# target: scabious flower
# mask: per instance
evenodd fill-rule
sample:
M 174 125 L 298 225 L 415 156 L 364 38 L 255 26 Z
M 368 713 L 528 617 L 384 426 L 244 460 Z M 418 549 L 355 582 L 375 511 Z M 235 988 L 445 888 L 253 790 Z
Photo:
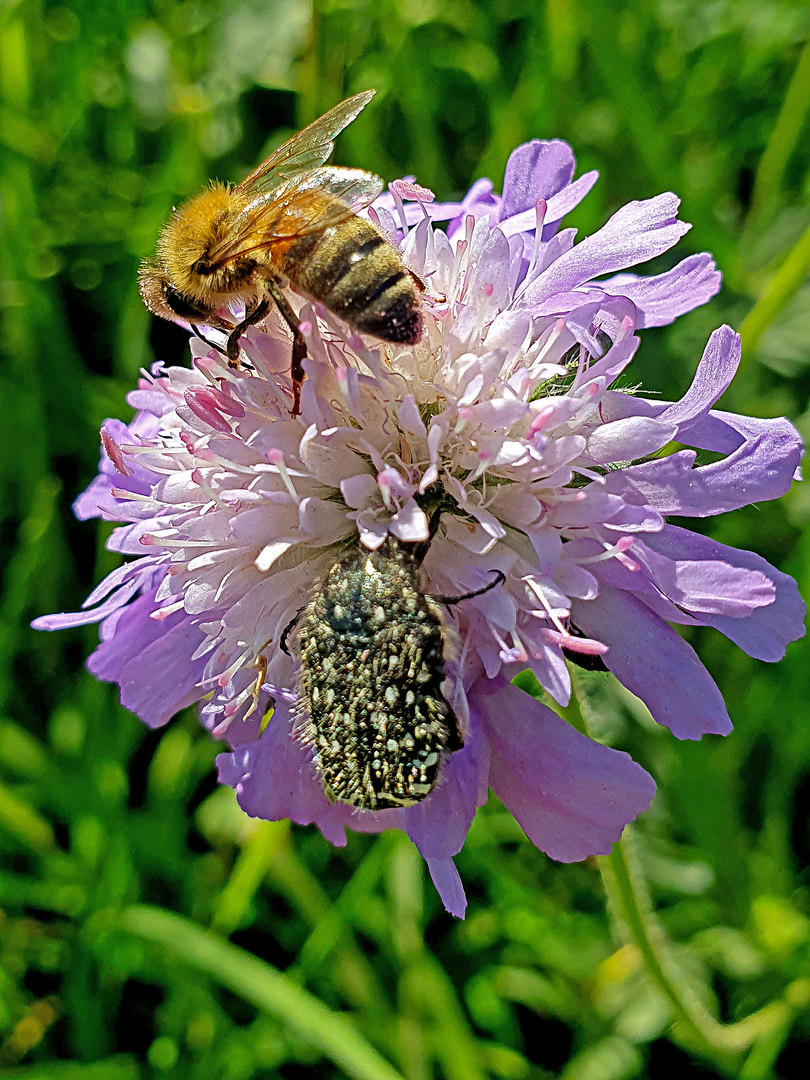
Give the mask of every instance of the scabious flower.
M 426 286 L 424 340 L 411 348 L 362 339 L 331 313 L 303 300 L 297 304 L 309 350 L 299 415 L 291 416 L 290 341 L 274 317 L 242 339 L 245 363 L 235 370 L 203 342 L 192 339 L 193 368 L 154 366 L 128 400 L 137 412 L 132 422 L 106 421 L 99 475 L 74 505 L 77 515 L 121 522 L 108 546 L 130 558 L 95 590 L 80 613 L 43 617 L 34 624 L 46 630 L 100 620 L 102 641 L 87 663 L 94 675 L 120 685 L 122 703 L 154 727 L 196 701 L 207 729 L 231 745 L 218 759 L 220 780 L 235 787 L 240 805 L 251 816 L 316 824 L 332 843 L 345 844 L 345 830 L 404 829 L 419 848 L 448 911 L 462 915 L 465 895 L 452 860 L 491 786 L 539 849 L 564 862 L 605 852 L 653 797 L 654 782 L 628 755 L 589 740 L 509 680 L 528 666 L 551 697 L 565 706 L 571 691 L 567 657 L 577 654 L 600 659 L 680 739 L 727 733 L 731 726 L 721 695 L 692 648 L 670 625 L 714 626 L 759 660 L 775 661 L 802 631 L 803 607 L 794 582 L 754 553 L 739 551 L 667 522 L 666 515 L 702 518 L 785 493 L 797 471 L 802 442 L 788 421 L 746 418 L 712 409 L 739 362 L 739 338 L 726 326 L 712 333 L 691 387 L 679 403 L 652 400 L 619 388 L 643 327 L 663 325 L 712 297 L 720 282 L 710 255 L 693 255 L 659 276 L 611 275 L 665 252 L 687 231 L 672 193 L 629 204 L 580 244 L 558 224 L 594 184 L 595 173 L 573 181 L 574 158 L 565 143 L 536 141 L 516 149 L 508 164 L 502 198 L 480 180 L 460 204 L 438 204 L 412 181 L 398 181 L 369 211 Z M 449 699 L 466 735 L 464 748 L 446 757 L 436 789 L 414 806 L 370 812 L 327 799 L 307 745 L 295 735 L 296 658 L 279 648 L 285 631 L 347 545 L 426 541 L 431 508 L 444 509 L 422 568 L 425 592 L 447 596 L 475 592 L 501 571 L 503 583 L 453 608 L 461 648 Z M 722 456 L 696 467 L 696 448 Z M 685 448 L 661 454 L 674 441 Z

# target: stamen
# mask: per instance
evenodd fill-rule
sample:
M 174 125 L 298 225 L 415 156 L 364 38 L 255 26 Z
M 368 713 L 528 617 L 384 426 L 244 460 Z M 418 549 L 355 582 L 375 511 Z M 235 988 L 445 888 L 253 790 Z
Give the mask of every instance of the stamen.
M 466 479 L 465 483 L 468 484 L 472 483 L 479 479 L 485 472 L 493 455 L 488 451 L 479 451 L 478 455 L 479 463 L 474 470 Z
M 576 561 L 578 565 L 592 564 L 616 558 L 630 571 L 636 572 L 641 569 L 640 564 L 624 554 L 634 544 L 633 536 L 624 535 L 614 545 L 598 537 L 598 541 L 602 544 L 605 550 L 598 555 L 580 557 Z
M 284 452 L 279 449 L 274 448 L 267 451 L 266 456 L 269 463 L 275 467 L 282 479 L 290 495 L 297 504 L 300 503 L 300 497 L 295 488 L 285 462 Z
M 526 663 L 529 659 L 529 655 L 516 630 L 510 632 L 513 644 L 510 648 L 504 645 L 500 653 L 501 658 L 504 663 Z
M 400 221 L 404 235 L 407 236 L 409 232 L 409 228 L 407 222 L 402 198 L 395 186 L 396 182 L 389 183 L 389 190 L 393 197 L 399 215 Z
M 199 468 L 195 468 L 191 474 L 192 482 L 196 484 L 209 498 L 216 505 L 220 507 L 225 507 L 225 504 L 207 481 Z M 204 509 L 201 513 L 205 513 Z
M 214 395 L 220 393 L 212 387 L 203 387 L 190 387 L 185 390 L 184 397 L 186 405 L 198 418 L 221 433 L 231 435 L 233 431 L 231 422 L 222 415 L 222 407 Z
M 150 618 L 160 622 L 165 619 L 175 612 L 183 608 L 185 603 L 185 599 L 180 599 L 179 601 L 156 610 L 150 613 Z
M 106 455 L 119 473 L 126 478 L 130 477 L 134 474 L 131 469 L 127 464 L 125 460 L 121 449 L 106 430 L 102 428 L 100 434 L 101 442 Z
M 387 510 L 392 511 L 394 508 L 390 480 L 384 471 L 377 474 L 377 480 L 384 504 Z
M 249 657 L 249 653 L 244 652 L 227 668 L 217 676 L 216 683 L 219 687 L 223 687 L 227 686 L 234 676 L 244 665 Z
M 609 646 L 597 640 L 573 635 L 567 632 L 560 632 L 544 627 L 541 632 L 546 639 L 563 648 L 586 655 L 597 656 L 603 655 L 609 651 Z
M 526 277 L 529 278 L 537 262 L 542 241 L 542 234 L 545 217 L 547 209 L 547 203 L 545 199 L 539 198 L 536 203 L 535 208 L 536 214 L 535 233 L 532 252 Z
M 522 579 L 535 595 L 540 602 L 546 612 L 548 617 L 553 623 L 561 634 L 569 633 L 560 618 L 552 609 L 547 599 L 541 586 L 535 581 L 533 577 L 529 576 Z
M 247 700 L 252 696 L 253 682 L 236 697 L 226 704 L 223 710 L 224 716 L 230 720 Z
M 554 404 L 548 403 L 540 408 L 527 430 L 526 439 L 530 440 L 543 429 L 556 410 Z
M 211 732 L 214 738 L 219 738 L 227 732 L 233 720 L 233 715 L 229 715 L 213 728 Z
M 415 182 L 400 178 L 391 182 L 389 186 L 393 194 L 395 192 L 404 198 L 422 203 L 432 203 L 435 199 L 435 195 L 431 190 Z
M 557 320 L 542 347 L 534 359 L 534 366 L 543 362 L 545 357 L 554 345 L 561 334 L 566 327 L 566 321 L 564 317 Z
M 614 345 L 623 340 L 628 334 L 633 332 L 635 328 L 635 323 L 633 319 L 630 315 L 625 315 L 621 322 L 620 327 L 615 340 Z
M 151 497 L 153 496 L 130 491 L 126 489 L 112 487 L 109 492 L 116 498 L 127 501 L 133 501 L 145 503 L 151 503 L 158 507 L 163 505 L 159 502 Z
M 145 533 L 139 539 L 139 543 L 144 546 L 158 546 L 170 549 L 182 550 L 188 548 L 213 548 L 217 543 L 213 540 L 198 540 L 182 539 L 174 540 L 163 538 L 156 534 L 152 533 Z

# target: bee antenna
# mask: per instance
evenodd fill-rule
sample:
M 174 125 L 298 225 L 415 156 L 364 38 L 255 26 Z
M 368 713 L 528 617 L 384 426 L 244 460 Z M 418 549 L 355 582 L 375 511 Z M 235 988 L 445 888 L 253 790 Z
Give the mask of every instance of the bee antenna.
M 448 596 L 432 595 L 432 599 L 447 606 L 452 606 L 461 602 L 481 595 L 487 592 L 506 581 L 506 576 L 500 569 L 490 570 L 490 573 L 496 575 L 494 580 L 482 588 L 457 596 Z
M 190 324 L 192 332 L 207 345 L 213 348 L 223 356 L 227 356 L 226 350 L 215 342 L 208 340 L 199 330 L 194 323 Z

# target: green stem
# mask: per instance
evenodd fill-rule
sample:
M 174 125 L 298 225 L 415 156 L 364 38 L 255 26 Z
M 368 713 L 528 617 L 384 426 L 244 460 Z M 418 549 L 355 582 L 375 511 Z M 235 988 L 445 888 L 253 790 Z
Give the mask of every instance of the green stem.
M 348 1076 L 360 1080 L 403 1080 L 402 1076 L 367 1042 L 344 1016 L 334 1012 L 275 968 L 179 915 L 146 905 L 135 905 L 122 912 L 119 925 L 126 931 L 159 947 L 165 953 L 208 975 L 221 985 L 258 1008 L 279 1019 L 300 1037 L 317 1048 Z
M 772 1004 L 741 1021 L 730 1025 L 721 1024 L 704 1006 L 690 988 L 670 953 L 670 945 L 651 908 L 645 885 L 627 834 L 615 845 L 612 853 L 599 860 L 608 893 L 644 962 L 647 973 L 669 1001 L 676 1019 L 684 1026 L 698 1045 L 712 1057 L 742 1054 L 764 1030 L 770 1031 L 773 1027 Z
M 631 832 L 628 826 L 621 840 L 614 844 L 612 853 L 598 860 L 608 898 L 614 913 L 624 925 L 630 939 L 638 950 L 648 975 L 670 1003 L 675 1019 L 689 1043 L 716 1062 L 727 1065 L 753 1047 L 744 1075 L 747 1080 L 758 1080 L 768 1074 L 759 1072 L 758 1062 L 772 1059 L 775 1045 L 785 1038 L 797 1011 L 797 1003 L 805 998 L 789 986 L 781 999 L 770 1003 L 741 1021 L 731 1024 L 722 1024 L 709 1012 L 691 988 L 672 954 L 670 943 L 654 912 L 640 865 L 634 855 Z M 570 703 L 562 712 L 565 720 L 587 735 L 587 721 L 576 692 L 579 676 L 573 674 L 574 686 Z
M 761 217 L 769 202 L 778 196 L 784 171 L 800 137 L 810 104 L 810 39 L 804 47 L 767 146 L 761 158 L 754 181 L 751 204 L 746 226 L 753 224 Z
M 265 875 L 280 851 L 289 845 L 290 827 L 286 822 L 260 822 L 247 838 L 225 885 L 214 902 L 211 928 L 228 937 L 242 922 Z
M 762 334 L 767 330 L 783 308 L 803 284 L 810 270 L 810 226 L 791 250 L 780 267 L 770 279 L 740 328 L 744 361 L 749 358 Z
M 788 987 L 783 998 L 768 1004 L 735 1024 L 721 1024 L 708 1010 L 691 988 L 672 955 L 670 943 L 652 911 L 646 886 L 626 835 L 599 861 L 607 893 L 644 961 L 646 972 L 672 1006 L 675 1017 L 690 1042 L 707 1056 L 727 1065 L 753 1047 L 752 1054 L 741 1075 L 751 1080 L 764 1076 L 756 1067 L 757 1058 L 772 1059 L 774 1045 L 781 1045 L 795 1018 L 796 1010 L 792 997 L 792 988 Z

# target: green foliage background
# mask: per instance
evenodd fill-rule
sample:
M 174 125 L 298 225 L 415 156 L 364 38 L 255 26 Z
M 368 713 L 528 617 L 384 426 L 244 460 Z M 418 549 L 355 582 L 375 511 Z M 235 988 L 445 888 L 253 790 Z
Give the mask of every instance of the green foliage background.
M 810 1049 L 810 645 L 798 642 L 776 668 L 751 660 L 713 632 L 693 640 L 724 692 L 737 730 L 727 739 L 680 744 L 604 675 L 581 685 L 584 717 L 597 738 L 628 750 L 658 779 L 660 795 L 618 860 L 560 867 L 533 848 L 495 798 L 478 816 L 458 862 L 471 902 L 463 924 L 445 915 L 414 849 L 403 836 L 354 837 L 335 851 L 315 830 L 248 821 L 212 777 L 216 747 L 189 713 L 151 734 L 82 668 L 96 629 L 45 636 L 27 628 L 38 613 L 75 609 L 113 562 L 94 523 L 73 522 L 69 504 L 96 472 L 99 424 L 108 416 L 130 417 L 123 396 L 153 357 L 185 363 L 184 334 L 150 319 L 136 295 L 135 271 L 171 207 L 213 177 L 238 180 L 273 145 L 350 93 L 376 86 L 378 97 L 339 141 L 337 160 L 393 177 L 411 172 L 445 199 L 487 174 L 499 185 L 509 150 L 531 136 L 570 140 L 582 169 L 600 168 L 602 181 L 572 217 L 586 235 L 626 201 L 674 189 L 694 227 L 662 269 L 692 251 L 713 250 L 726 279 L 721 296 L 667 329 L 646 332 L 634 371 L 666 398 L 686 389 L 709 331 L 725 320 L 744 331 L 744 367 L 723 406 L 760 415 L 787 414 L 806 428 L 810 371 L 810 185 L 808 5 L 800 0 L 295 0 L 70 0 L 66 3 L 0 0 L 0 310 L 2 317 L 0 524 L 5 564 L 0 612 L 0 1073 L 36 1080 L 321 1078 L 485 1080 L 613 1080 L 649 1076 L 805 1077 Z M 706 524 L 721 541 L 756 550 L 808 585 L 810 497 L 799 488 L 780 503 L 748 508 Z

